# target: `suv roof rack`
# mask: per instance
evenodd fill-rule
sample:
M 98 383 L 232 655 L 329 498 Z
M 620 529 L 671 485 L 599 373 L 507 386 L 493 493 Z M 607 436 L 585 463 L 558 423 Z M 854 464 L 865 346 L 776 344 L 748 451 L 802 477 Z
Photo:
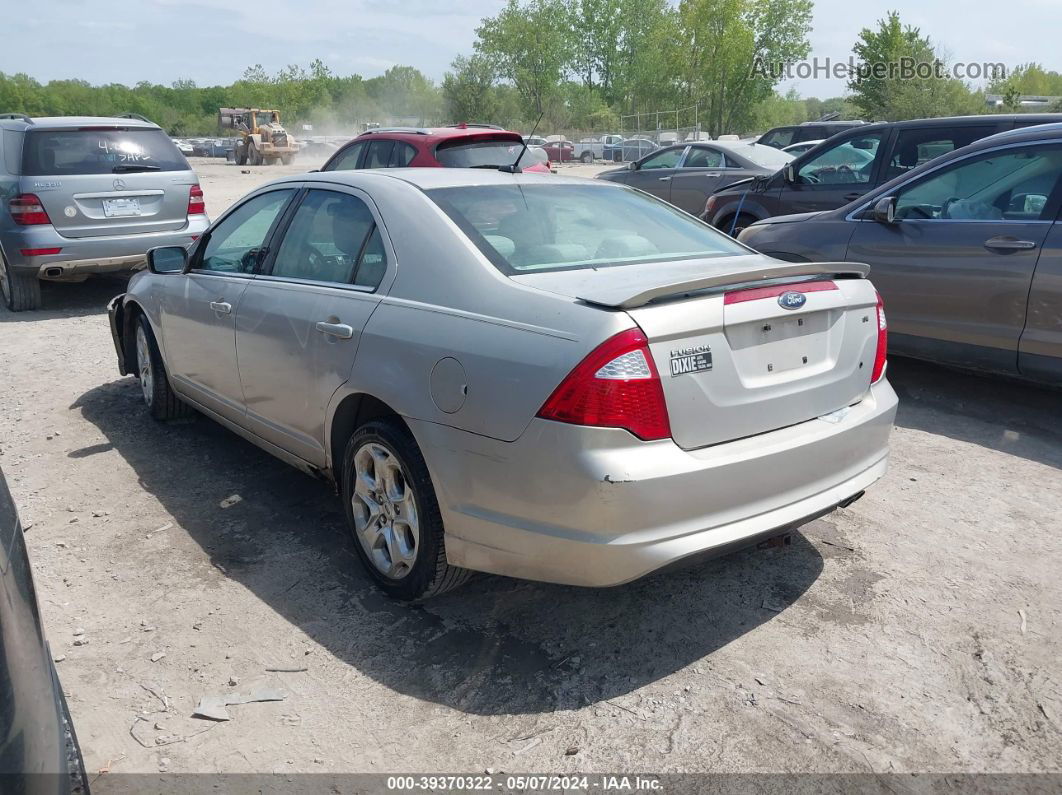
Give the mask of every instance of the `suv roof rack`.
M 115 118 L 122 118 L 139 120 L 148 123 L 155 123 L 142 115 L 134 113 L 124 113 L 119 115 Z
M 21 120 L 29 124 L 33 124 L 35 123 L 33 119 L 26 115 L 21 113 L 0 113 L 0 119 L 14 119 Z
M 499 130 L 505 130 L 506 128 L 498 125 L 483 123 L 462 122 L 448 125 L 445 126 L 451 128 L 481 128 Z
M 425 128 L 403 127 L 380 127 L 367 130 L 361 134 L 392 133 L 404 133 L 426 135 L 430 135 L 430 130 Z

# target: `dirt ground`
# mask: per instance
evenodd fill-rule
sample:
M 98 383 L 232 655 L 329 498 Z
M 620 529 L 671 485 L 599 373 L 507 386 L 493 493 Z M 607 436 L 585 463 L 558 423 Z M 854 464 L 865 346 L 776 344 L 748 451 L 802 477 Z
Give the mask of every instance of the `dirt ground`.
M 204 418 L 164 426 L 149 419 L 134 378 L 119 378 L 103 306 L 122 282 L 99 279 L 82 285 L 45 285 L 43 311 L 0 317 L 0 458 L 26 527 L 45 624 L 90 773 L 175 771 L 278 772 L 748 771 L 1005 772 L 1062 770 L 1062 434 L 1059 393 L 893 359 L 888 373 L 901 398 L 889 475 L 856 504 L 804 527 L 788 548 L 752 551 L 610 590 L 585 590 L 483 576 L 457 592 L 412 608 L 382 598 L 360 571 L 333 493 Z M 307 167 L 250 168 L 196 160 L 212 215 L 265 178 Z M 202 696 L 246 691 L 261 681 L 283 690 L 284 700 L 228 707 L 232 721 L 215 723 L 191 717 Z

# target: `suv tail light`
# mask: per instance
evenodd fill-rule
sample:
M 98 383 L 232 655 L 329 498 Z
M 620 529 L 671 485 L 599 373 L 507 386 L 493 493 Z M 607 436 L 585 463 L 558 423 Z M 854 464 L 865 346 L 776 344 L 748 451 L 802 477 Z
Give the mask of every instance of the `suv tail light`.
M 872 371 L 871 383 L 875 383 L 883 377 L 886 365 L 887 345 L 887 323 L 883 305 L 883 300 L 878 292 L 876 308 L 878 333 L 877 331 L 877 345 L 874 363 Z
M 35 194 L 18 194 L 9 201 L 9 211 L 15 223 L 22 226 L 51 224 L 50 219 L 40 199 Z
M 671 434 L 668 414 L 660 378 L 647 344 L 647 340 L 640 329 L 631 329 L 611 337 L 586 356 L 559 385 L 538 412 L 538 417 L 567 423 L 591 426 L 623 428 L 645 441 L 669 438 Z
M 198 215 L 205 214 L 205 203 L 203 191 L 197 183 L 190 187 L 187 214 L 190 215 Z

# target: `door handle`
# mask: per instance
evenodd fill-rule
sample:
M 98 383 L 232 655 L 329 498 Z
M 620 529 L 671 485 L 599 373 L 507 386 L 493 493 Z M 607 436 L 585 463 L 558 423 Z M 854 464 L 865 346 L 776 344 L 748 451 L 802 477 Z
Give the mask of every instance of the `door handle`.
M 671 180 L 672 178 L 669 176 L 665 177 L 661 177 L 657 179 L 660 181 L 666 182 Z
M 1034 241 L 1024 240 L 1006 236 L 998 236 L 985 241 L 984 246 L 991 250 L 1013 251 L 1016 250 L 1030 250 L 1036 248 L 1036 244 Z
M 852 192 L 844 195 L 844 201 L 853 201 L 859 198 L 864 194 L 856 192 Z
M 353 328 L 349 325 L 338 323 L 332 323 L 320 321 L 314 325 L 317 331 L 327 335 L 334 336 L 341 339 L 350 339 L 353 335 Z
M 210 301 L 210 308 L 216 312 L 224 314 L 229 314 L 232 308 L 231 304 L 224 302 L 220 302 Z
M 708 178 L 717 178 L 721 177 L 721 173 L 707 173 L 705 176 Z

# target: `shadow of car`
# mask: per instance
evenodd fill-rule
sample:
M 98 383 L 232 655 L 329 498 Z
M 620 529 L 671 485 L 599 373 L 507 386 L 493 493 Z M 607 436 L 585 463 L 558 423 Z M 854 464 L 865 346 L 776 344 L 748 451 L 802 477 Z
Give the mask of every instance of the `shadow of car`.
M 507 715 L 550 712 L 621 697 L 700 660 L 774 618 L 815 584 L 825 564 L 817 549 L 798 532 L 787 547 L 738 552 L 725 558 L 608 589 L 568 587 L 482 575 L 459 590 L 420 605 L 401 604 L 382 595 L 358 565 L 340 506 L 325 483 L 293 472 L 288 466 L 211 421 L 161 426 L 139 410 L 140 392 L 134 381 L 121 380 L 101 385 L 81 395 L 73 407 L 98 429 L 131 468 L 144 489 L 158 499 L 177 525 L 209 555 L 211 563 L 340 660 L 395 691 L 472 714 Z M 218 517 L 217 500 L 236 491 L 244 499 Z M 800 531 L 813 534 L 828 523 L 814 521 Z

